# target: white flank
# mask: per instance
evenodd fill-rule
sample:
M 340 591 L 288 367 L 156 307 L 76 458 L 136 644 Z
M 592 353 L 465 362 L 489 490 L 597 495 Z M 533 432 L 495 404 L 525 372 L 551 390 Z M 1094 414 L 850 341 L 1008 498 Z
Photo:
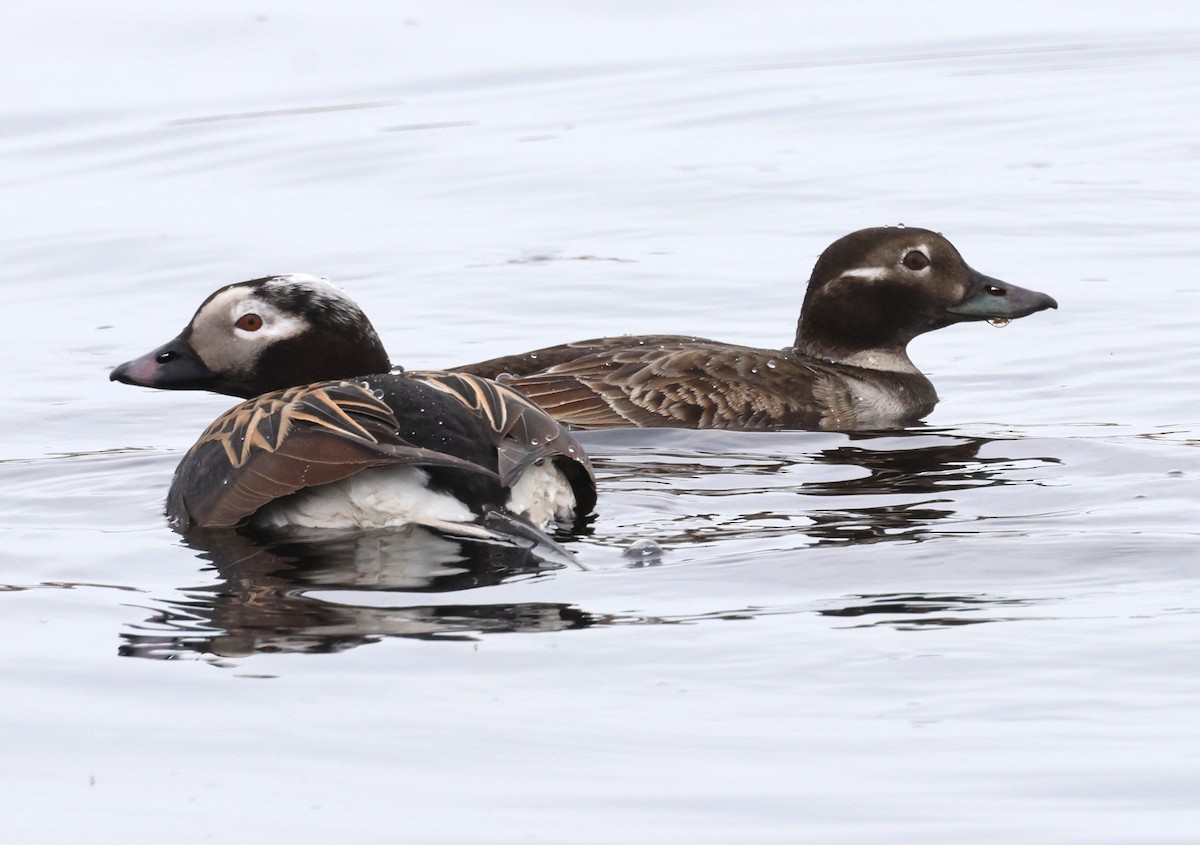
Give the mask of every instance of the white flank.
M 300 527 L 323 528 L 396 528 L 411 524 L 442 526 L 448 523 L 473 523 L 477 517 L 465 504 L 452 495 L 431 491 L 428 487 L 429 477 L 425 471 L 414 467 L 378 467 L 364 470 L 345 480 L 307 489 L 266 506 L 253 517 L 256 526 L 268 528 Z
M 542 460 L 530 467 L 512 487 L 508 507 L 511 512 L 523 516 L 537 526 L 545 527 L 556 520 L 573 520 L 576 501 L 573 489 L 564 474 L 553 465 L 552 461 Z

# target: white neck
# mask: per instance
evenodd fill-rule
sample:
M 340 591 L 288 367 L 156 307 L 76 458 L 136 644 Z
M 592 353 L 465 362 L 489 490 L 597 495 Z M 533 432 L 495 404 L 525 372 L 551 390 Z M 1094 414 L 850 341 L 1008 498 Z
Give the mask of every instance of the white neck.
M 839 363 L 866 369 L 915 374 L 920 374 L 919 370 L 912 362 L 905 350 L 872 349 L 859 351 L 838 359 Z

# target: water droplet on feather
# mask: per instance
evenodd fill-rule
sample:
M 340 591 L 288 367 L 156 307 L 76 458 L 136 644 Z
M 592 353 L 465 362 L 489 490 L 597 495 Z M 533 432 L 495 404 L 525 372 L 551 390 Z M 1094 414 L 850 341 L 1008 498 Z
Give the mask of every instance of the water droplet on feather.
M 664 554 L 664 550 L 656 541 L 649 539 L 640 539 L 628 546 L 622 553 L 622 557 L 644 562 L 660 560 Z

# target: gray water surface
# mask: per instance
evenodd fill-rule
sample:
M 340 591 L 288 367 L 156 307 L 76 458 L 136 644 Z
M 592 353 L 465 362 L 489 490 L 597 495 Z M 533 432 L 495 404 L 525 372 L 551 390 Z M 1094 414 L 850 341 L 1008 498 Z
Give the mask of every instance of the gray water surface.
M 1197 575 L 1200 419 L 1194 392 L 1200 288 L 1200 14 L 1194 4 L 808 4 L 362 3 L 67 3 L 9 8 L 0 35 L 3 329 L 8 382 L 0 424 L 1 609 L 4 842 L 752 842 L 1193 843 L 1200 840 L 1200 579 Z M 789 344 L 810 266 L 827 243 L 854 228 L 901 223 L 943 231 L 979 271 L 1054 295 L 1061 306 L 1003 328 L 963 324 L 918 339 L 910 350 L 943 398 L 924 425 L 889 433 L 596 432 L 584 435 L 602 483 L 598 514 L 588 532 L 566 541 L 583 566 L 547 566 L 513 551 L 466 551 L 426 536 L 356 538 L 319 551 L 179 538 L 163 521 L 161 502 L 179 456 L 229 399 L 111 385 L 108 369 L 171 338 L 214 287 L 271 273 L 302 271 L 333 277 L 368 310 L 397 363 L 438 368 L 581 337 L 673 331 L 771 347 Z M 659 545 L 661 557 L 625 554 L 639 540 Z

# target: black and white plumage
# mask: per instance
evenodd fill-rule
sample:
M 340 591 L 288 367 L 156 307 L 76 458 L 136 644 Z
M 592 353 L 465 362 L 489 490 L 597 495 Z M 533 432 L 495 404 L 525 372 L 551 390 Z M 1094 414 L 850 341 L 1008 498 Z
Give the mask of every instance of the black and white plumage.
M 610 337 L 575 342 L 463 366 L 455 369 L 497 379 L 522 392 L 558 419 L 578 429 L 662 426 L 753 430 L 776 429 L 880 429 L 906 425 L 930 414 L 938 399 L 932 383 L 911 361 L 905 347 L 917 335 L 959 322 L 988 320 L 998 325 L 1058 305 L 1050 296 L 991 278 L 971 269 L 948 239 L 927 229 L 886 227 L 856 231 L 836 241 L 822 253 L 811 274 L 793 347 L 773 350 L 733 345 L 700 338 L 665 335 Z
M 366 315 L 340 289 L 317 277 L 295 275 L 264 278 L 222 287 L 206 299 L 183 332 L 162 347 L 113 369 L 111 380 L 164 389 L 199 389 L 248 398 L 213 422 L 179 464 L 167 499 L 167 515 L 180 529 L 248 525 L 253 527 L 390 528 L 414 523 L 483 538 L 522 532 L 525 520 L 538 527 L 575 524 L 592 510 L 596 500 L 594 475 L 583 449 L 570 432 L 521 394 L 485 378 L 467 374 L 430 372 L 396 373 Z

